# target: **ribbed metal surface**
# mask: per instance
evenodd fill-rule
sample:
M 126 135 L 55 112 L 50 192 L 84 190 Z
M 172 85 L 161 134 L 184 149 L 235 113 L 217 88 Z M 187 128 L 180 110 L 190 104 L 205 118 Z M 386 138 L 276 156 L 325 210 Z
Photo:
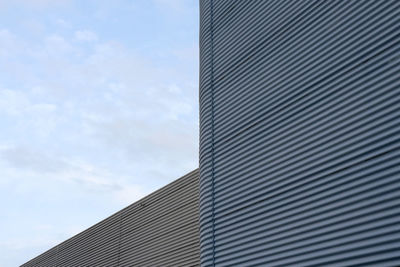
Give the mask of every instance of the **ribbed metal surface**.
M 190 173 L 122 210 L 97 224 L 26 263 L 22 267 L 73 266 L 108 266 L 199 266 L 200 255 L 198 225 L 198 180 L 199 174 L 197 169 Z
M 400 266 L 400 1 L 327 1 L 201 0 L 200 53 L 200 237 L 202 266 Z

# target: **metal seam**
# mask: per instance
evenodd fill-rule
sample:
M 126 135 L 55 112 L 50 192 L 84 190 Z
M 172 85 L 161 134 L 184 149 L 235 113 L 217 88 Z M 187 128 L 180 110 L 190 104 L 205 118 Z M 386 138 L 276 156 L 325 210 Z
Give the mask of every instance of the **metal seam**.
M 210 60 L 211 80 L 210 84 L 211 96 L 211 173 L 212 195 L 212 203 L 211 207 L 212 213 L 212 253 L 212 266 L 215 266 L 215 188 L 214 165 L 214 52 L 213 23 L 213 19 L 214 11 L 213 0 L 210 0 L 210 39 L 211 43 L 210 52 Z

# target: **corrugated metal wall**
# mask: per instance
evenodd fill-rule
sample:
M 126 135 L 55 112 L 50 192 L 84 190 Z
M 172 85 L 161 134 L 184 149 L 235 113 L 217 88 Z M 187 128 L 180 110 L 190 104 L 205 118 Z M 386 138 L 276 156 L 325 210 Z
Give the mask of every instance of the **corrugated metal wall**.
M 198 169 L 181 178 L 122 210 L 90 228 L 53 248 L 23 265 L 21 267 L 76 266 L 82 267 L 87 266 L 110 266 L 175 266 L 199 266 L 200 255 L 198 225 Z
M 350 1 L 200 0 L 201 15 L 200 38 L 200 233 L 202 266 L 400 266 L 400 0 Z

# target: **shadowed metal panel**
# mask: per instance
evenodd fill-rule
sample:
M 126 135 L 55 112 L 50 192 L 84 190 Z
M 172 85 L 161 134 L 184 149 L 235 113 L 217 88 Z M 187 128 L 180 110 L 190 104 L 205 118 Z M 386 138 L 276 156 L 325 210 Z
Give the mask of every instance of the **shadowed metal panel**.
M 195 170 L 113 215 L 83 232 L 73 237 L 23 265 L 22 267 L 63 266 L 199 266 L 200 255 L 198 225 L 198 170 Z
M 196 171 L 187 176 L 185 181 L 175 185 L 162 199 L 155 201 L 145 199 L 140 202 L 143 208 L 129 212 L 124 212 L 121 231 L 122 235 L 121 241 L 120 266 L 176 266 L 177 262 L 184 258 L 191 262 L 198 261 L 191 266 L 198 266 L 199 256 L 198 213 L 198 174 Z
M 209 265 L 213 260 L 212 248 L 213 246 L 213 212 L 212 208 L 213 204 L 213 180 L 208 178 L 213 176 L 212 162 L 213 148 L 213 131 L 212 127 L 213 109 L 213 90 L 210 90 L 213 83 L 212 63 L 213 61 L 212 57 L 213 53 L 212 40 L 212 5 L 210 1 L 200 1 L 200 82 L 199 91 L 200 113 L 200 151 L 199 160 L 201 168 L 200 171 L 199 199 L 200 221 L 199 221 L 201 248 L 200 246 L 201 256 L 201 265 Z
M 55 247 L 45 252 L 31 260 L 23 265 L 22 266 L 32 267 L 35 266 L 39 266 L 48 267 L 55 266 L 57 258 L 57 247 Z
M 201 0 L 200 57 L 200 214 L 201 266 L 400 266 L 400 36 L 400 1 L 323 1 Z

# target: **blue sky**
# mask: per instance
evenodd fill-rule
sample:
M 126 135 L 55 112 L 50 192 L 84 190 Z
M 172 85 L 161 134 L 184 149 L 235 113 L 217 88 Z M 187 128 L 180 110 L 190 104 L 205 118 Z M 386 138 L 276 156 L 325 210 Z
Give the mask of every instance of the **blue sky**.
M 198 0 L 114 0 L 0 0 L 0 215 L 0 263 L 2 267 L 17 266 L 162 186 L 196 168 L 198 164 Z

